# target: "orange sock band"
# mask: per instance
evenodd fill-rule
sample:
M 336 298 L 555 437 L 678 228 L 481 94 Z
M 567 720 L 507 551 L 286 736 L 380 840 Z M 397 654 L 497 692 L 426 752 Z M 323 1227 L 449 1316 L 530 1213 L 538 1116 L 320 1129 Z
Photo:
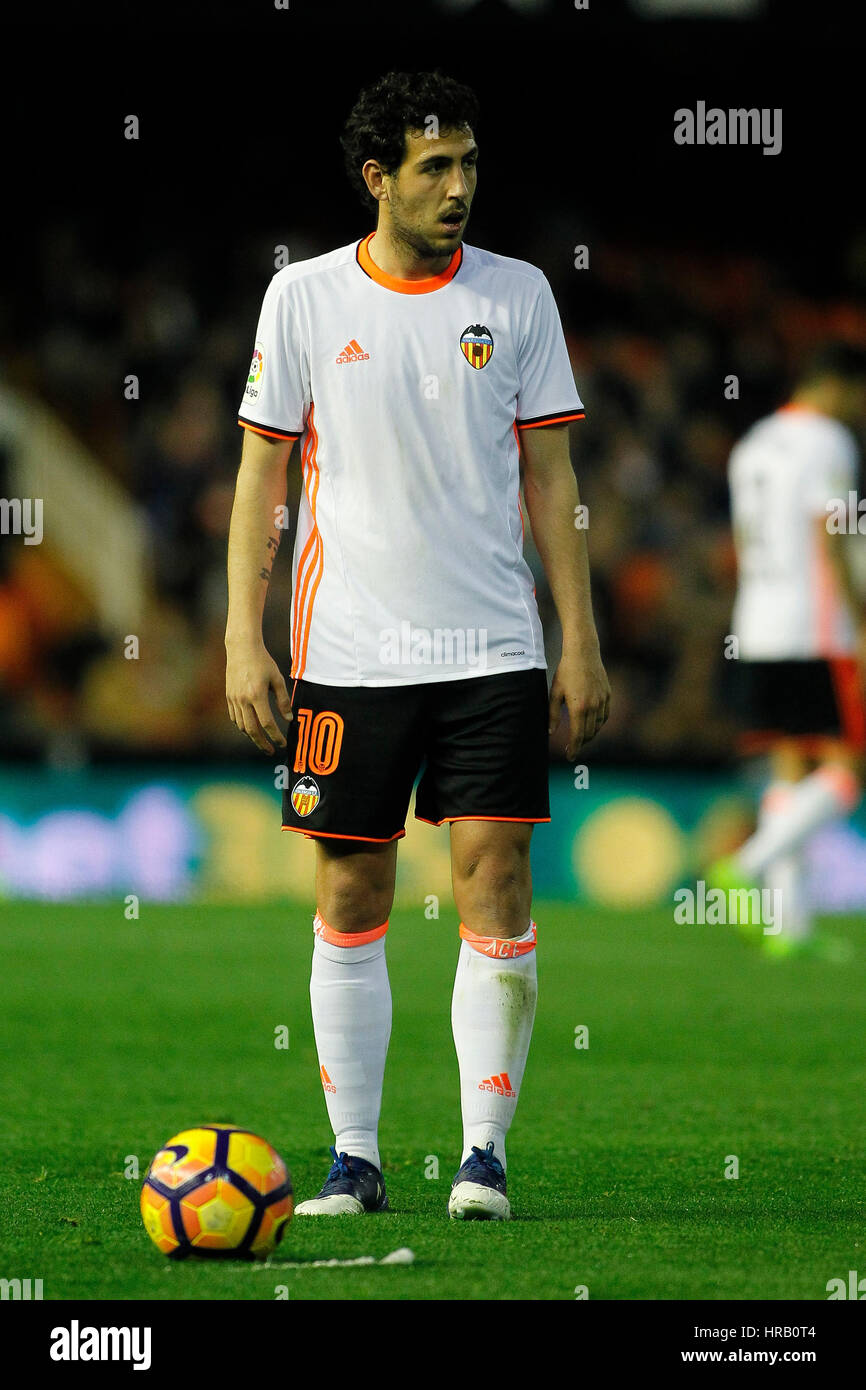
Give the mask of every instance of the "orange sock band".
M 473 932 L 461 921 L 459 928 L 459 935 L 472 948 L 487 956 L 499 959 L 513 958 L 524 955 L 535 949 L 537 936 L 536 924 L 532 920 L 530 926 L 531 938 L 527 940 L 500 938 L 480 935 Z
M 388 920 L 378 927 L 362 932 L 339 932 L 328 925 L 317 910 L 313 922 L 313 933 L 329 944 L 341 947 L 349 947 L 366 945 L 384 936 L 388 928 Z
M 854 772 L 849 768 L 840 764 L 826 764 L 818 770 L 818 775 L 832 787 L 845 811 L 850 812 L 858 805 L 861 795 L 861 790 L 859 780 Z
M 786 808 L 795 790 L 795 785 L 787 783 L 783 784 L 776 782 L 766 789 L 761 799 L 760 806 L 761 812 L 767 814 L 774 814 Z

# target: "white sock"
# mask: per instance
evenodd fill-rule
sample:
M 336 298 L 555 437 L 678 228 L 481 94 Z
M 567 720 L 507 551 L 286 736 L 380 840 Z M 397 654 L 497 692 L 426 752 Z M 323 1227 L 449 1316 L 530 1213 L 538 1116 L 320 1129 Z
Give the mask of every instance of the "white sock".
M 811 935 L 813 924 L 811 909 L 807 894 L 807 882 L 803 852 L 804 846 L 799 850 L 773 859 L 764 872 L 762 886 L 772 891 L 779 890 L 781 906 L 781 934 L 791 941 L 803 941 Z M 766 827 L 777 815 L 785 815 L 798 784 L 780 779 L 772 783 L 765 792 L 760 805 L 759 825 Z
M 322 1083 L 337 1152 L 365 1159 L 379 1168 L 378 1129 L 385 1064 L 392 1022 L 391 994 L 385 957 L 386 923 L 372 931 L 353 934 L 336 932 L 326 924 L 317 912 L 314 921 L 315 938 L 310 985 L 312 1016 Z
M 754 878 L 762 876 L 770 863 L 775 859 L 799 848 L 821 825 L 850 813 L 860 799 L 860 785 L 852 771 L 839 765 L 825 765 L 794 785 L 786 806 L 763 819 L 755 832 L 736 853 L 735 860 L 744 872 Z
M 811 935 L 813 923 L 807 892 L 807 883 L 801 854 L 795 852 L 772 861 L 764 873 L 762 886 L 771 890 L 779 890 L 781 906 L 781 935 L 791 941 L 803 941 Z
M 513 940 L 478 936 L 460 923 L 461 945 L 452 1000 L 452 1027 L 460 1074 L 463 1145 L 461 1164 L 469 1157 L 473 1145 L 483 1149 L 492 1140 L 495 1155 L 506 1168 L 505 1137 L 513 1118 L 528 1055 L 537 998 L 536 951 L 536 925 L 532 921 L 525 935 Z

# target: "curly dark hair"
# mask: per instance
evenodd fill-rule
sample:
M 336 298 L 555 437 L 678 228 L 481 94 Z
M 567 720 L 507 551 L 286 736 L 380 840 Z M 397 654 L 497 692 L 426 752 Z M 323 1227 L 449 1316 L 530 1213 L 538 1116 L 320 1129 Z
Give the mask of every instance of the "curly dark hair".
M 341 139 L 346 170 L 351 184 L 368 210 L 379 206 L 368 190 L 361 171 L 364 161 L 375 158 L 387 173 L 394 173 L 406 155 L 406 131 L 423 131 L 428 117 L 435 114 L 441 131 L 469 128 L 475 131 L 479 110 L 477 96 L 468 87 L 437 70 L 418 73 L 390 72 L 361 92 L 345 124 Z

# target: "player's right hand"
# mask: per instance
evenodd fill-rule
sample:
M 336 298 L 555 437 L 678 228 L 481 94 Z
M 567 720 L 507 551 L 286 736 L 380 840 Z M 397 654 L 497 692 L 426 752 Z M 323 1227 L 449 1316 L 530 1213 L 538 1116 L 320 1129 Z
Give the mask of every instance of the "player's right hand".
M 248 736 L 256 746 L 266 753 L 273 753 L 275 747 L 286 747 L 286 739 L 279 729 L 271 708 L 270 693 L 273 689 L 279 711 L 289 723 L 293 718 L 290 696 L 281 671 L 262 643 L 256 646 L 236 646 L 227 642 L 226 697 L 230 718 L 237 728 Z

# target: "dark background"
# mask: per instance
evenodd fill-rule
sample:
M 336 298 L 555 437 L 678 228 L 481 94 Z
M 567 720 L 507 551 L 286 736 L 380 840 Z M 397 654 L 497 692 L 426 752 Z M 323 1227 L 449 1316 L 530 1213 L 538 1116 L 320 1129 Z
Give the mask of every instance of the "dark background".
M 73 733 L 87 758 L 140 754 L 255 756 L 227 722 L 222 686 L 225 538 L 241 439 L 234 420 L 275 244 L 288 244 L 294 261 L 350 242 L 373 225 L 344 178 L 338 132 L 360 88 L 388 69 L 441 68 L 475 87 L 481 100 L 479 185 L 466 240 L 541 265 L 556 291 L 588 420 L 573 430 L 574 465 L 590 512 L 595 605 L 615 695 L 612 722 L 591 752 L 599 761 L 717 763 L 729 756 L 733 736 L 721 651 L 735 583 L 724 468 L 731 445 L 750 423 L 782 402 L 806 352 L 830 332 L 866 343 L 866 222 L 861 199 L 861 47 L 855 24 L 829 7 L 766 3 L 761 20 L 645 21 L 624 3 L 554 4 L 533 17 L 490 0 L 457 14 L 431 4 L 350 6 L 293 2 L 287 13 L 263 3 L 89 6 L 84 14 L 59 6 L 5 16 L 3 119 L 7 197 L 0 342 L 4 382 L 50 405 L 146 511 L 153 537 L 153 630 L 160 632 L 167 682 L 178 674 L 171 650 L 195 654 L 189 678 L 178 683 L 170 718 L 149 720 L 144 690 L 105 696 L 120 665 L 116 638 L 80 609 L 46 631 L 30 574 L 18 574 L 14 537 L 0 541 L 0 744 L 6 756 L 39 758 Z M 703 99 L 709 106 L 783 107 L 783 153 L 767 158 L 759 148 L 679 147 L 673 141 L 674 111 Z M 265 637 L 279 660 L 286 655 L 290 544 L 284 541 L 270 595 Z M 539 600 L 554 662 L 556 618 L 539 572 Z M 141 377 L 141 401 L 124 402 L 122 381 L 132 371 Z M 573 247 L 590 246 L 590 271 L 573 269 Z M 724 401 L 724 376 L 740 376 L 740 400 Z M 123 139 L 127 114 L 140 117 L 140 140 Z M 121 702 L 127 719 L 105 718 Z

